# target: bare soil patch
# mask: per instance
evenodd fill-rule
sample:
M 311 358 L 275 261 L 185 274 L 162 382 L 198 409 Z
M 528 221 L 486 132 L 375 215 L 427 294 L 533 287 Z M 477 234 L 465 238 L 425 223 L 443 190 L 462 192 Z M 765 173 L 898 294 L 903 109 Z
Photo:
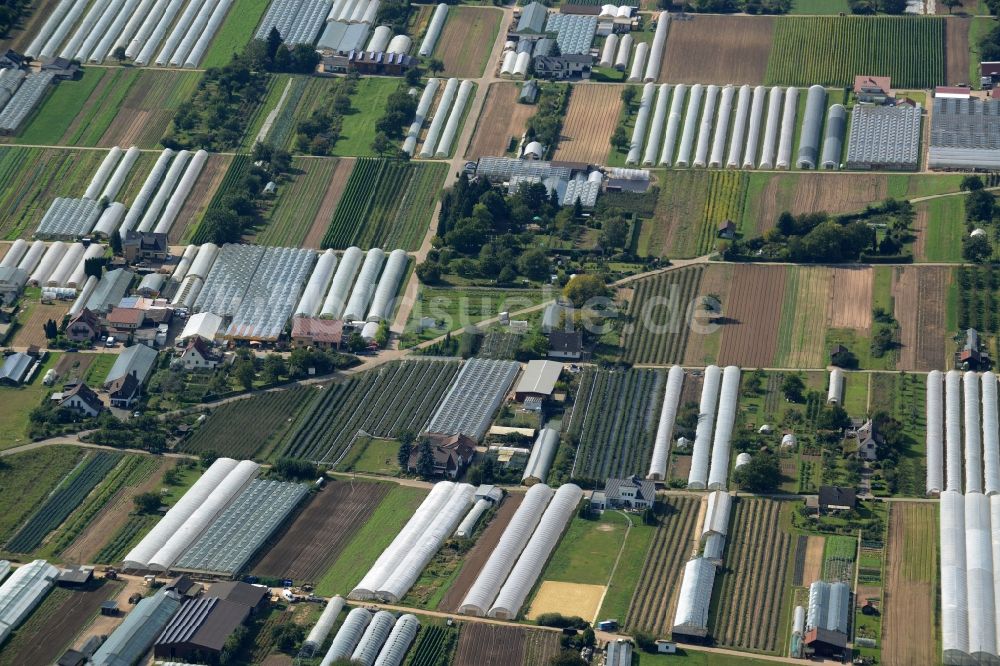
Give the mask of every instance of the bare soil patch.
M 466 159 L 474 160 L 484 156 L 501 156 L 505 154 L 512 138 L 519 140 L 525 131 L 528 119 L 534 115 L 536 109 L 535 105 L 518 104 L 517 100 L 520 89 L 516 84 L 504 82 L 490 84 L 483 108 L 475 128 L 473 136 L 465 155 Z
M 687 343 L 684 354 L 684 365 L 705 365 L 714 361 L 718 351 L 718 341 L 722 331 L 706 334 L 692 330 Z M 729 300 L 729 296 L 732 283 L 733 269 L 732 265 L 709 265 L 703 273 L 699 289 L 699 296 L 716 295 L 723 304 L 723 313 Z M 694 383 L 692 377 L 685 377 L 685 385 Z M 697 401 L 700 395 L 696 394 L 691 399 Z
M 936 525 L 935 510 L 933 504 L 894 503 L 891 511 L 888 547 L 887 580 L 884 592 L 882 639 L 884 647 L 882 662 L 889 666 L 905 666 L 936 663 L 939 659 L 935 643 L 935 592 L 932 586 L 933 573 L 936 569 Z
M 873 272 L 870 267 L 852 267 L 850 268 L 833 268 L 829 283 L 828 320 L 832 328 L 850 328 L 868 332 L 872 323 L 872 300 Z
M 554 160 L 598 164 L 604 164 L 610 149 L 610 136 L 618 122 L 622 103 L 620 98 L 621 86 L 605 84 L 582 84 L 573 87 L 566 117 L 563 126 L 558 149 L 554 156 Z
M 718 362 L 746 367 L 767 367 L 772 361 L 776 351 L 786 277 L 786 268 L 782 266 L 767 266 L 739 265 L 734 268 L 732 289 L 728 301 L 724 306 L 725 318 Z
M 926 371 L 945 368 L 947 341 L 948 336 L 945 324 L 945 307 L 952 276 L 949 267 L 924 266 L 920 267 L 909 266 L 896 269 L 893 276 L 892 292 L 894 300 L 894 316 L 900 324 L 900 348 L 899 370 Z
M 600 604 L 606 589 L 604 585 L 582 584 L 553 581 L 543 581 L 532 602 L 526 617 L 530 619 L 535 619 L 542 614 L 555 612 L 568 616 L 577 615 L 587 620 L 591 620 L 597 616 Z
M 660 83 L 745 84 L 758 85 L 764 82 L 774 31 L 774 17 L 762 17 L 707 15 L 689 15 L 689 20 L 672 20 L 669 28 L 665 55 L 659 76 Z
M 527 630 L 515 626 L 481 623 L 467 623 L 462 626 L 453 666 L 520 666 L 523 662 Z
M 442 61 L 445 67 L 443 75 L 451 77 L 468 78 L 476 78 L 482 76 L 484 69 L 491 64 L 486 61 L 495 40 L 498 26 L 503 16 L 501 11 L 488 7 L 450 7 L 443 31 L 437 42 L 434 56 Z
M 803 584 L 807 586 L 814 581 L 822 579 L 822 574 L 823 554 L 825 542 L 825 538 L 820 536 L 808 536 L 807 541 L 805 560 L 805 566 L 803 572 Z
M 780 214 L 786 211 L 796 214 L 825 211 L 836 214 L 862 211 L 868 204 L 886 199 L 889 178 L 885 175 L 813 173 L 783 175 L 772 177 L 756 200 L 748 197 L 748 213 L 754 217 L 756 230 L 761 234 L 774 227 Z
M 969 31 L 971 24 L 971 18 L 953 16 L 946 20 L 945 41 L 945 69 L 947 85 L 956 85 L 962 83 L 969 83 L 970 57 Z M 936 5 L 940 9 L 946 9 L 941 2 Z
M 490 523 L 478 538 L 475 544 L 465 557 L 462 569 L 440 602 L 438 610 L 448 612 L 456 612 L 499 541 L 503 533 L 523 499 L 523 494 L 509 494 Z
M 57 302 L 50 304 L 35 303 L 29 316 L 26 320 L 20 319 L 21 325 L 16 332 L 12 343 L 14 347 L 38 346 L 43 348 L 47 346 L 47 340 L 44 333 L 44 325 L 50 319 L 60 322 L 71 306 L 71 302 Z
M 306 248 L 319 249 L 323 237 L 333 218 L 355 164 L 355 158 L 339 158 L 335 170 L 323 199 L 305 239 L 302 246 Z
M 169 243 L 178 245 L 189 227 L 199 222 L 225 176 L 233 157 L 226 155 L 212 154 L 207 160 L 175 223 L 169 232 Z

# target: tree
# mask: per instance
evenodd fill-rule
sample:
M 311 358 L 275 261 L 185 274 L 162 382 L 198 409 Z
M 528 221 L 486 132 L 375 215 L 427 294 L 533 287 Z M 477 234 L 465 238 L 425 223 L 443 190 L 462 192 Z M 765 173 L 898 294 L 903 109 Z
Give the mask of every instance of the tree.
M 113 50 L 112 56 L 120 65 L 127 59 L 126 48 L 123 46 L 118 46 Z
M 122 253 L 122 240 L 120 234 L 116 232 L 110 234 L 109 240 L 109 244 L 113 254 L 119 257 Z
M 380 157 L 384 156 L 384 154 L 393 150 L 394 146 L 387 136 L 384 132 L 377 132 L 372 142 L 371 147 L 374 152 Z
M 277 28 L 278 27 L 272 27 L 268 34 L 266 41 L 266 52 L 268 60 L 273 61 L 277 52 L 279 47 L 283 44 L 283 39 Z
M 271 626 L 271 639 L 281 652 L 291 652 L 305 637 L 305 628 L 299 625 L 290 622 Z
M 442 72 L 445 68 L 444 63 L 439 59 L 430 59 L 430 61 L 428 64 L 428 68 L 432 73 L 436 74 Z
M 626 133 L 624 128 L 619 125 L 614 131 L 610 138 L 610 143 L 613 148 L 620 152 L 625 152 L 630 145 L 630 141 L 628 136 Z
M 435 284 L 441 281 L 441 272 L 440 265 L 436 262 L 427 260 L 417 265 L 416 270 L 417 275 L 420 281 L 425 284 Z
M 286 375 L 288 371 L 284 359 L 278 354 L 269 354 L 264 358 L 262 369 L 266 382 L 272 384 L 277 382 L 281 376 Z
M 89 277 L 92 276 L 100 279 L 106 260 L 102 257 L 90 257 L 84 263 L 85 275 Z
M 426 439 L 423 439 L 418 446 L 418 455 L 416 467 L 419 476 L 426 479 L 432 477 L 434 473 L 434 458 L 430 442 Z
M 420 82 L 422 73 L 418 67 L 412 67 L 405 72 L 404 79 L 409 86 L 417 86 Z
M 146 492 L 133 496 L 133 503 L 136 511 L 141 514 L 151 514 L 156 513 L 161 505 L 161 499 L 159 494 L 152 492 Z
M 540 248 L 531 248 L 523 253 L 519 258 L 517 262 L 519 272 L 527 277 L 536 280 L 544 280 L 549 277 L 550 269 L 549 258 L 544 250 Z
M 984 188 L 984 183 L 981 177 L 977 175 L 968 175 L 963 177 L 960 186 L 961 190 L 966 191 L 976 191 Z M 955 6 L 957 6 L 961 4 L 960 0 Z
M 785 376 L 782 385 L 782 391 L 785 397 L 789 402 L 798 403 L 803 402 L 804 398 L 803 394 L 805 387 L 804 381 L 800 375 L 794 373 L 790 373 Z
M 624 248 L 628 240 L 629 224 L 619 216 L 603 222 L 602 231 L 600 238 L 601 245 L 610 248 Z
M 550 658 L 549 665 L 552 666 L 588 666 L 588 662 L 581 657 L 578 653 L 572 650 L 564 649 L 557 655 Z
M 733 481 L 743 490 L 754 492 L 774 492 L 780 484 L 781 480 L 780 464 L 777 456 L 768 452 L 759 452 L 754 454 L 749 462 L 736 468 L 733 472 Z
M 253 384 L 255 377 L 255 372 L 254 365 L 252 360 L 243 360 L 238 361 L 234 369 L 234 374 L 237 380 L 245 390 L 252 390 Z
M 598 298 L 608 298 L 611 293 L 601 277 L 591 274 L 577 275 L 567 283 L 563 290 L 563 294 L 575 307 L 580 308 Z
M 958 7 L 962 5 L 962 0 L 941 0 L 941 3 L 948 8 L 950 15 L 952 12 L 953 8 Z
M 400 469 L 407 470 L 409 464 L 409 460 L 413 449 L 412 441 L 401 440 L 397 456 L 397 459 Z
M 274 464 L 273 471 L 282 478 L 288 480 L 310 480 L 318 478 L 321 474 L 318 470 L 315 465 L 307 461 L 283 456 L 278 459 Z
M 977 234 L 964 237 L 962 243 L 962 255 L 965 260 L 975 263 L 983 263 L 992 256 L 992 248 L 990 242 L 984 234 Z
M 621 100 L 626 107 L 626 108 L 630 108 L 636 96 L 636 88 L 633 86 L 625 86 L 621 92 L 620 96 Z
M 49 340 L 54 340 L 58 335 L 58 329 L 57 325 L 55 321 L 51 319 L 48 319 L 43 326 L 45 337 Z

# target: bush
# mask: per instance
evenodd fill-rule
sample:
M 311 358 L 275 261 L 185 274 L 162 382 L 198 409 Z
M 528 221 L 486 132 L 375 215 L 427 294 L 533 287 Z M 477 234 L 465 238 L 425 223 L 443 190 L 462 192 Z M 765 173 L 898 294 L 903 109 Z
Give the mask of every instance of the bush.
M 536 621 L 539 626 L 543 626 L 561 628 L 574 628 L 580 630 L 585 630 L 590 626 L 588 622 L 578 616 L 565 616 L 559 613 L 543 613 L 536 618 Z

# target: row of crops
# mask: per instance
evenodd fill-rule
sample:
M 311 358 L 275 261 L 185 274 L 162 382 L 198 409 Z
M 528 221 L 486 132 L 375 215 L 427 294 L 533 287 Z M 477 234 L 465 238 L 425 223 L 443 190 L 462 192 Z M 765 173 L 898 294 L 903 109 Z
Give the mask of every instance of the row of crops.
M 56 490 L 27 522 L 6 544 L 6 549 L 14 552 L 27 553 L 35 550 L 49 533 L 63 523 L 72 511 L 77 508 L 90 493 L 121 460 L 122 454 L 101 452 L 91 455 L 77 467 L 71 475 L 64 480 Z
M 332 384 L 323 390 L 323 394 L 301 416 L 288 438 L 283 454 L 326 464 L 334 464 L 348 451 L 360 431 L 373 437 L 394 438 L 404 431 L 417 432 L 425 425 L 459 368 L 460 363 L 456 361 L 405 361 L 387 364 L 375 370 L 355 375 L 345 381 Z
M 221 405 L 186 439 L 178 446 L 181 451 L 198 454 L 211 451 L 220 456 L 242 459 L 250 459 L 278 441 L 296 414 L 311 402 L 318 392 L 314 387 L 296 387 L 289 390 L 271 391 Z
M 490 331 L 484 336 L 476 356 L 482 358 L 500 360 L 515 360 L 516 354 L 522 339 L 520 335 L 499 331 Z
M 397 247 L 413 251 L 419 247 L 439 189 L 447 171 L 447 165 L 434 163 L 412 163 L 376 158 L 362 158 L 357 161 L 329 227 L 322 241 L 322 248 L 344 249 L 356 245 L 365 249 L 373 247 Z
M 698 306 L 697 297 L 705 267 L 693 266 L 679 270 L 666 272 L 636 282 L 627 313 L 628 321 L 623 337 L 624 358 L 628 363 L 659 364 L 682 363 L 691 331 L 690 319 L 694 308 Z
M 745 172 L 731 171 L 711 171 L 708 197 L 705 203 L 703 218 L 704 222 L 700 231 L 698 246 L 699 254 L 705 254 L 711 251 L 715 245 L 718 225 L 726 221 L 739 221 L 742 217 L 749 181 L 749 174 Z
M 747 498 L 738 500 L 734 510 L 733 526 L 729 533 L 719 599 L 725 601 L 718 605 L 712 634 L 717 644 L 759 651 L 776 652 L 781 646 L 779 639 L 783 622 L 781 610 L 791 539 L 790 535 L 780 528 L 780 503 L 772 500 Z
M 242 184 L 245 178 L 249 173 L 252 165 L 251 156 L 247 154 L 237 154 L 233 159 L 220 185 L 206 209 L 206 215 L 211 211 L 226 208 L 229 195 L 242 191 Z M 199 225 L 192 237 L 191 243 L 202 244 L 210 240 L 209 234 L 211 230 L 204 225 Z
M 451 659 L 457 642 L 458 630 L 454 628 L 437 625 L 427 625 L 421 629 L 414 647 L 407 662 L 407 666 L 447 666 L 451 663 Z
M 644 473 L 648 466 L 661 405 L 666 373 L 660 369 L 634 369 L 618 371 L 588 369 L 582 376 L 580 388 L 576 396 L 570 431 L 578 443 L 572 478 L 602 481 L 609 477 L 621 477 Z
M 969 266 L 956 269 L 956 278 L 959 288 L 958 329 L 974 328 L 981 333 L 1000 334 L 1000 314 L 997 309 L 996 291 L 1000 286 L 1000 273 L 991 266 L 981 267 Z
M 945 83 L 945 18 L 875 17 L 787 17 L 776 21 L 772 48 L 768 60 L 765 81 L 767 85 L 808 85 L 851 86 L 856 74 L 891 77 L 894 89 L 924 89 Z
M 110 564 L 120 561 L 158 521 L 158 516 L 141 514 L 131 514 L 126 522 L 95 556 L 94 560 L 96 564 Z
M 857 542 L 854 538 L 842 536 L 828 536 L 825 541 L 824 548 L 823 580 L 852 582 L 854 577 L 854 565 L 857 549 Z

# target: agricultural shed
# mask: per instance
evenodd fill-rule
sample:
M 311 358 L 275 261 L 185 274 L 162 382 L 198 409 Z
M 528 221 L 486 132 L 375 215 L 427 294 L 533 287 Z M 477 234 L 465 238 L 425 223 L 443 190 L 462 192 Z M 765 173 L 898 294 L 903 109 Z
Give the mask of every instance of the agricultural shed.
M 343 337 L 343 320 L 319 319 L 304 317 L 294 317 L 292 321 L 291 343 L 293 347 L 313 347 L 322 349 L 339 348 Z
M 632 641 L 625 639 L 618 639 L 607 643 L 605 650 L 605 666 L 631 666 L 632 662 Z
M 829 375 L 829 383 L 828 388 L 827 403 L 832 404 L 841 404 L 842 400 L 845 379 L 843 370 L 839 368 L 834 368 Z
M 545 482 L 559 444 L 559 432 L 551 427 L 541 429 L 534 443 L 522 476 L 522 483 L 529 484 L 533 482 Z
M 545 30 L 550 33 L 556 33 L 560 52 L 564 54 L 587 54 L 591 47 L 597 28 L 597 17 L 591 16 L 553 13 L 549 15 Z
M 521 402 L 528 397 L 535 396 L 544 398 L 551 396 L 563 369 L 563 364 L 555 361 L 539 360 L 531 360 L 527 365 L 515 389 L 516 399 Z
M 122 350 L 105 379 L 104 384 L 106 386 L 126 376 L 131 376 L 141 384 L 148 378 L 155 364 L 157 352 L 144 344 L 137 344 Z
M 525 83 L 522 87 L 518 97 L 518 102 L 524 104 L 534 104 L 537 100 L 539 92 L 537 81 L 534 78 Z
M 702 530 L 702 538 L 712 534 L 727 535 L 732 503 L 732 497 L 729 493 L 722 491 L 715 491 L 708 495 L 706 512 Z
M 19 567 L 0 587 L 0 645 L 19 626 L 50 591 L 59 573 L 57 568 L 40 559 Z
M 547 8 L 543 5 L 537 2 L 532 2 L 521 9 L 517 24 L 513 34 L 520 37 L 542 36 L 545 32 L 547 12 Z
M 449 434 L 464 434 L 478 441 L 482 438 L 494 414 L 501 404 L 520 368 L 518 362 L 475 358 L 465 362 L 426 428 L 430 432 Z
M 13 303 L 20 295 L 29 278 L 27 272 L 23 269 L 10 266 L 4 266 L 0 268 L 0 304 L 9 303 Z
M 810 586 L 807 610 L 806 627 L 807 636 L 811 629 L 821 629 L 843 635 L 846 639 L 849 625 L 851 608 L 850 601 L 851 591 L 847 583 L 841 582 L 814 581 Z
M 192 338 L 200 338 L 213 344 L 217 335 L 222 325 L 223 321 L 221 317 L 210 312 L 204 312 L 195 314 L 188 318 L 181 333 L 177 338 L 178 343 L 182 343 Z
M 101 314 L 107 313 L 113 307 L 118 304 L 127 292 L 135 274 L 124 269 L 115 269 L 104 274 L 100 279 L 85 306 L 90 311 Z
M 835 104 L 828 109 L 820 166 L 824 169 L 838 169 L 840 165 L 840 159 L 842 152 L 843 142 L 847 121 L 847 112 L 843 105 Z
M 813 85 L 808 90 L 799 144 L 798 156 L 796 162 L 796 166 L 801 169 L 812 169 L 816 167 L 819 158 L 820 140 L 824 116 L 824 109 L 826 101 L 826 91 L 822 86 Z
M 316 46 L 317 50 L 335 53 L 344 54 L 363 50 L 368 39 L 370 26 L 362 23 L 349 24 L 344 22 L 330 22 L 326 25 Z
M 180 609 L 181 600 L 175 593 L 162 589 L 155 594 L 142 599 L 98 649 L 91 659 L 92 666 L 119 666 L 136 663 L 145 655 L 173 616 Z
M 952 99 L 935 97 L 931 119 L 930 147 L 928 153 L 928 166 L 933 169 L 1000 169 L 1000 100 Z
M 210 596 L 205 596 L 200 598 L 190 600 L 183 604 L 180 610 L 170 621 L 154 643 L 154 655 L 160 658 L 176 658 L 188 660 L 201 660 L 221 653 L 229 637 L 238 627 L 244 623 L 249 614 L 249 609 L 244 605 Z
M 857 105 L 853 108 L 848 143 L 846 164 L 848 169 L 896 170 L 915 170 L 919 168 L 920 129 L 922 112 L 920 108 L 902 104 L 895 106 L 871 106 Z
M 23 352 L 16 352 L 7 356 L 0 367 L 0 384 L 4 384 L 15 386 L 24 382 L 27 378 L 34 363 L 34 358 Z
M 708 616 L 716 570 L 711 560 L 704 558 L 695 558 L 687 562 L 685 566 L 672 627 L 672 633 L 699 638 L 704 638 L 708 633 Z

